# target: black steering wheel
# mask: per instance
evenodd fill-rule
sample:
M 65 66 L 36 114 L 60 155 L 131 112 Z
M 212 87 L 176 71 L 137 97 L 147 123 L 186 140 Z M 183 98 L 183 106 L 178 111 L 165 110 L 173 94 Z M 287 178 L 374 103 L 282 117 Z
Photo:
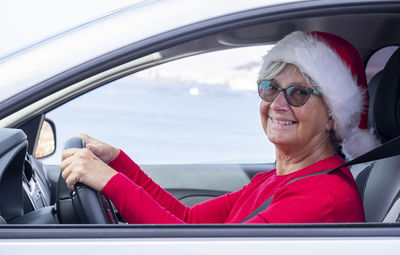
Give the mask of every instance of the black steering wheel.
M 118 223 L 116 216 L 109 200 L 104 195 L 81 183 L 75 184 L 75 191 L 71 192 L 68 188 L 66 183 L 60 174 L 58 181 L 56 207 L 57 205 L 57 214 L 59 222 L 65 224 L 75 224 L 79 223 L 84 224 L 114 224 Z M 78 137 L 73 137 L 66 141 L 64 147 L 65 149 L 74 148 L 84 148 L 84 140 Z

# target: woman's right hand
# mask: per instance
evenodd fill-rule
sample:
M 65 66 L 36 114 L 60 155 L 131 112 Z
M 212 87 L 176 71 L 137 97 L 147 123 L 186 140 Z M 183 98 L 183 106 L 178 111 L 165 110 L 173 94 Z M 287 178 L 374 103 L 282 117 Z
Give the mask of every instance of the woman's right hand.
M 105 163 L 108 164 L 114 160 L 118 155 L 120 152 L 120 150 L 110 145 L 100 141 L 96 139 L 85 134 L 76 135 L 84 140 L 85 144 L 85 148 L 89 149 L 90 151 Z

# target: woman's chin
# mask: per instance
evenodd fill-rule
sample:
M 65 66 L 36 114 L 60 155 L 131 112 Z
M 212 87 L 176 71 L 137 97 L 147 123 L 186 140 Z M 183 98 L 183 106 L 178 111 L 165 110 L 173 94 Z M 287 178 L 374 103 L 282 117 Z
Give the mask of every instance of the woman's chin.
M 291 144 L 297 141 L 297 130 L 294 126 L 290 126 L 290 127 L 277 128 L 273 128 L 267 129 L 266 133 L 270 141 L 275 144 L 280 143 L 287 143 Z
M 294 146 L 298 141 L 298 136 L 297 138 L 295 131 L 294 133 L 285 131 L 287 132 L 267 132 L 267 134 L 269 141 L 278 147 L 281 146 Z
M 268 137 L 271 143 L 278 147 L 281 146 L 291 146 L 295 145 L 297 140 L 296 138 L 285 135 L 276 136 L 272 135 L 268 135 Z

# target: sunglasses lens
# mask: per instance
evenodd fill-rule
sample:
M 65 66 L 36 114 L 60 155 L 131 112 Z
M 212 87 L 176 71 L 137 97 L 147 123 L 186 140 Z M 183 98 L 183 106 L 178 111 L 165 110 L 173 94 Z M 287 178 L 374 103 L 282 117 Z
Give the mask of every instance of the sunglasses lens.
M 286 97 L 289 103 L 294 106 L 301 106 L 305 104 L 305 103 L 308 99 L 310 95 L 310 92 L 304 88 L 297 86 L 290 86 L 290 87 L 286 89 Z
M 268 102 L 273 102 L 277 95 L 281 90 L 284 91 L 287 102 L 292 106 L 299 107 L 305 104 L 309 97 L 311 92 L 307 88 L 297 85 L 292 85 L 285 89 L 281 89 L 270 80 L 261 80 L 258 84 L 258 92 L 260 97 L 264 100 Z
M 274 100 L 279 90 L 280 89 L 276 86 L 272 84 L 270 80 L 262 80 L 258 85 L 258 92 L 261 98 L 266 101 L 271 102 Z

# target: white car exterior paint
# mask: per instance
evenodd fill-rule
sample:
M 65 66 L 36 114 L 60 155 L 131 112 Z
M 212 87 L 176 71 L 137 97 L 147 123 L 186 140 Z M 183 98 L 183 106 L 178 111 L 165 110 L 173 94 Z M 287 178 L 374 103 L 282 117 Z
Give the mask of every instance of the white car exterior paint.
M 400 238 L 387 238 L 383 239 L 371 238 L 311 238 L 313 239 L 302 238 L 210 238 L 148 239 L 107 239 L 99 241 L 98 239 L 69 239 L 59 240 L 55 239 L 29 240 L 13 240 L 9 241 L 5 240 L 0 240 L 0 252 L 3 254 L 20 254 L 29 252 L 30 255 L 43 254 L 47 254 L 70 255 L 71 253 L 86 254 L 124 254 L 128 253 L 143 254 L 152 254 L 173 255 L 180 254 L 184 255 L 193 254 L 222 254 L 237 255 L 250 254 L 254 255 L 261 254 L 277 254 L 284 255 L 303 254 L 312 255 L 365 254 L 392 254 L 396 251 L 400 250 Z

